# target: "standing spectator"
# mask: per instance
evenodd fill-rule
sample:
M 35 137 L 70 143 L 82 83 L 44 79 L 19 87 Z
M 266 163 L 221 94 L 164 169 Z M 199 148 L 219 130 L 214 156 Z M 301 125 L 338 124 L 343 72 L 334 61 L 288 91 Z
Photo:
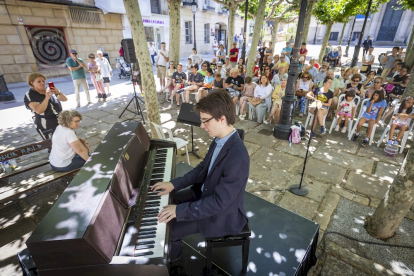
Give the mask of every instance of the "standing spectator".
M 230 72 L 230 70 L 234 67 L 230 64 L 229 59 L 227 56 L 225 60 L 224 68 L 226 71 L 227 76 L 229 76 Z
M 92 104 L 90 97 L 89 90 L 89 86 L 86 79 L 85 69 L 87 69 L 87 67 L 83 61 L 82 59 L 77 57 L 77 51 L 73 49 L 71 49 L 69 55 L 70 53 L 70 57 L 66 59 L 66 64 L 71 73 L 74 85 L 77 104 L 77 107 L 80 107 L 80 94 L 79 96 L 80 90 L 80 86 L 82 86 L 85 92 L 87 98 L 88 104 Z
M 217 57 L 219 62 L 225 63 L 226 53 L 225 49 L 224 51 L 224 47 L 221 43 L 219 46 L 219 49 L 216 54 Z
M 384 69 L 381 76 L 384 80 L 387 75 L 388 75 L 389 71 L 393 68 L 394 64 L 395 61 L 401 57 L 398 54 L 398 52 L 400 48 L 398 46 L 394 46 L 392 50 L 392 54 L 385 57 L 382 61 L 382 63 L 385 63 Z
M 368 36 L 363 42 L 362 44 L 363 48 L 363 56 L 367 53 L 372 46 L 372 39 L 371 41 L 370 36 Z
M 86 141 L 82 138 L 78 138 L 74 130 L 78 128 L 83 116 L 79 112 L 72 110 L 70 111 L 66 110 L 60 113 L 58 120 L 59 124 L 52 138 L 52 142 L 53 146 L 49 158 L 50 164 L 53 170 L 61 172 L 68 172 L 82 167 L 89 158 L 89 147 Z
M 338 63 L 340 67 L 342 65 L 341 61 L 342 53 L 341 45 L 338 45 L 337 47 L 339 55 L 339 58 Z
M 306 60 L 306 58 L 308 51 L 306 48 L 307 43 L 303 42 L 300 49 L 299 54 L 299 58 L 300 62 L 302 65 L 303 66 L 305 64 Z
M 109 89 L 110 85 L 110 77 L 112 77 L 112 69 L 108 61 L 103 55 L 102 51 L 98 50 L 97 53 L 98 58 L 97 61 L 100 65 L 100 71 L 102 76 L 104 80 L 103 83 L 106 84 L 107 92 L 108 95 L 110 93 Z
M 290 45 L 294 45 L 295 40 L 292 35 L 291 38 L 289 40 Z
M 194 64 L 198 70 L 199 68 L 199 63 L 200 65 L 203 61 L 203 60 L 199 54 L 197 52 L 196 48 L 192 48 L 193 54 L 192 54 L 188 57 L 191 58 L 192 62 L 192 64 Z
M 265 55 L 268 63 L 270 63 L 272 61 L 273 53 L 273 48 L 272 43 L 273 42 L 269 41 L 269 46 L 270 47 L 266 48 Z
M 212 44 L 212 47 L 215 57 L 218 50 L 218 44 L 216 39 L 215 38 Z
M 186 66 L 187 70 L 187 74 L 190 74 L 191 72 L 192 59 L 190 58 L 188 58 L 188 62 Z
M 244 39 L 242 34 L 240 34 L 239 39 L 239 49 L 243 47 L 243 45 Z
M 161 45 L 161 49 L 159 52 L 159 54 L 156 62 L 157 74 L 157 75 L 160 80 L 161 91 L 165 86 L 166 69 L 166 65 L 169 60 L 169 53 L 166 49 L 166 45 L 165 42 L 162 42 Z
M 375 57 L 372 53 L 374 49 L 374 47 L 370 47 L 368 51 L 368 53 L 366 53 L 363 55 L 362 64 L 363 64 L 360 71 L 361 73 L 365 73 L 371 71 L 371 67 L 375 60 Z M 364 51 L 365 53 L 365 48 Z
M 219 42 L 219 45 L 223 45 L 224 48 L 225 44 L 225 43 L 223 39 L 222 38 Z
M 238 57 L 239 51 L 237 47 L 237 43 L 235 42 L 233 42 L 233 47 L 230 51 L 229 58 L 230 56 L 230 64 L 232 67 L 233 69 L 236 65 L 238 60 Z M 228 71 L 226 67 L 227 72 Z
M 288 60 L 290 60 L 291 53 L 292 51 L 292 47 L 290 47 L 290 42 L 286 42 L 286 48 L 285 46 L 282 50 L 282 56 L 283 54 L 290 59 Z
M 58 125 L 57 115 L 62 111 L 62 107 L 60 101 L 67 101 L 67 97 L 55 87 L 51 88 L 46 88 L 46 78 L 43 74 L 35 72 L 28 75 L 27 82 L 30 87 L 29 91 L 25 94 L 24 101 L 26 108 L 32 111 L 34 115 L 34 123 L 38 132 L 44 140 L 50 138 L 50 136 L 55 130 Z
M 98 100 L 99 102 L 102 98 L 104 102 L 105 100 L 106 102 L 106 95 L 103 83 L 103 81 L 97 81 L 96 78 L 96 74 L 100 74 L 100 63 L 96 62 L 94 53 L 90 53 L 88 57 L 89 57 L 90 61 L 87 65 L 88 67 L 88 72 L 90 72 L 91 79 L 96 90 L 98 94 Z
M 121 43 L 121 46 L 119 50 L 120 57 L 124 57 L 124 53 L 123 48 Z
M 155 55 L 157 55 L 157 53 L 156 48 L 152 42 L 150 42 L 149 45 L 149 51 L 152 61 L 152 65 L 155 65 Z

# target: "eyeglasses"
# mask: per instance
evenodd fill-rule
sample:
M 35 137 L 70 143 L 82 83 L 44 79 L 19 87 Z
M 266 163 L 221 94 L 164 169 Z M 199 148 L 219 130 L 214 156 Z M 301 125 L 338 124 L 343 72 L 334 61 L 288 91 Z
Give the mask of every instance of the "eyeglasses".
M 73 55 L 77 55 L 77 53 L 72 53 Z
M 96 57 L 92 56 L 89 56 L 90 59 L 94 59 Z
M 353 82 L 360 82 L 360 80 L 356 79 L 357 80 L 353 80 Z
M 379 81 L 375 81 L 376 84 L 381 84 L 383 82 Z
M 73 121 L 72 119 L 72 122 L 76 123 L 80 123 L 81 121 L 82 120 L 77 120 Z
M 308 76 L 304 76 L 301 78 L 308 79 L 310 78 Z
M 204 67 L 208 67 L 205 65 L 201 66 Z
M 217 66 L 218 68 L 222 68 L 222 66 Z
M 270 68 L 266 68 L 265 71 L 270 71 Z
M 207 123 L 213 119 L 215 117 L 212 117 L 204 121 L 202 120 L 200 120 L 202 124 L 207 125 Z

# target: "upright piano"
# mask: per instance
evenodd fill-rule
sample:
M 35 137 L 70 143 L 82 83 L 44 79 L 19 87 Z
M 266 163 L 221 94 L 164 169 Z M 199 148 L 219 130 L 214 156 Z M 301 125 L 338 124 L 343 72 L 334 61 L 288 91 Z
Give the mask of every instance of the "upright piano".
M 131 275 L 168 275 L 168 259 L 169 229 L 168 224 L 158 223 L 157 214 L 162 207 L 170 203 L 169 194 L 161 197 L 150 191 L 151 186 L 157 182 L 174 179 L 176 148 L 175 143 L 162 140 L 150 139 L 142 123 L 124 122 L 115 124 L 108 133 L 32 234 L 26 243 L 28 249 L 18 255 L 24 272 L 30 275 L 50 276 L 83 275 L 91 276 L 98 275 L 126 276 Z

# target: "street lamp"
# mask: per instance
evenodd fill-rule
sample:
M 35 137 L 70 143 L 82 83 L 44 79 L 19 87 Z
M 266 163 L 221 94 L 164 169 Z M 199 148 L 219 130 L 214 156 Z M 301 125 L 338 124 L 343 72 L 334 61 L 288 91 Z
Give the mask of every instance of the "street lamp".
M 193 15 L 194 29 L 194 47 L 196 50 L 196 36 L 195 21 L 195 16 L 197 9 L 197 2 L 194 0 L 193 1 L 192 3 L 191 1 L 191 6 Z
M 317 33 L 319 22 L 318 20 L 317 23 L 315 34 L 314 37 L 313 44 L 316 44 L 316 39 Z
M 245 61 L 246 53 L 246 48 L 247 42 L 246 42 L 248 37 L 247 32 L 247 24 L 248 6 L 248 0 L 246 0 L 245 3 L 245 10 L 244 25 L 243 40 L 242 53 L 242 57 L 243 61 Z

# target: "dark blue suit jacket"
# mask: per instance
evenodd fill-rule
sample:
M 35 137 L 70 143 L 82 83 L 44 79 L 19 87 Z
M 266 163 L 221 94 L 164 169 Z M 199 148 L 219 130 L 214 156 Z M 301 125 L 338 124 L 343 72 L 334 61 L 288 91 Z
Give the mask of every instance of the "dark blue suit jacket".
M 216 146 L 215 140 L 211 144 L 208 152 L 203 161 L 195 168 L 183 176 L 172 180 L 175 190 L 178 191 L 192 185 L 192 188 L 199 191 L 204 182 L 204 191 L 198 201 L 184 203 L 177 205 L 176 212 L 176 218 L 177 222 L 184 221 L 198 221 L 198 226 L 200 233 L 207 237 L 215 237 L 238 234 L 247 222 L 247 219 L 243 204 L 245 188 L 248 180 L 250 159 L 246 147 L 236 131 L 227 141 L 219 153 L 209 173 L 208 169 L 213 152 Z

